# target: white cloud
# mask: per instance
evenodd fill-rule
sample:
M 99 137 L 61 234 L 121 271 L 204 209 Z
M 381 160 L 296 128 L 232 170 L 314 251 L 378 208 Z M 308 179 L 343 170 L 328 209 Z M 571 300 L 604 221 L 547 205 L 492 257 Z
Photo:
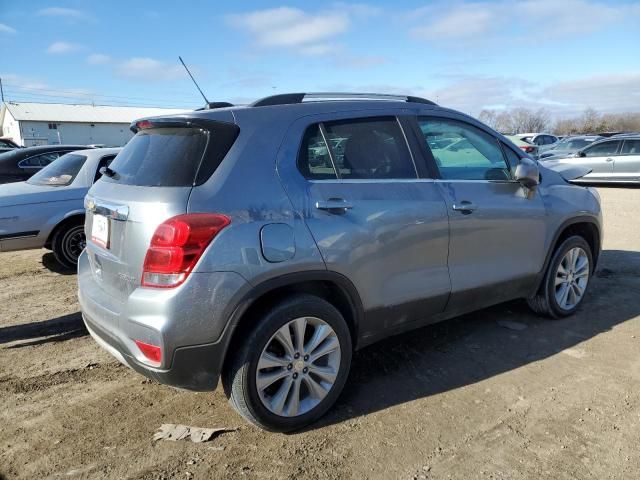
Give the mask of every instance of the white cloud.
M 434 17 L 437 19 L 425 25 L 418 26 L 411 29 L 411 34 L 417 38 L 444 40 L 476 37 L 484 35 L 492 30 L 501 24 L 500 17 L 496 14 L 494 6 L 484 3 L 478 3 L 456 6 L 450 10 L 441 14 L 428 15 L 430 18 Z
M 579 33 L 583 34 L 614 27 L 626 19 L 640 17 L 640 10 L 639 6 L 624 3 L 612 4 L 597 0 L 523 0 L 517 1 L 497 0 L 466 3 L 455 2 L 451 4 L 438 3 L 410 11 L 401 16 L 404 21 L 414 24 L 409 33 L 415 38 L 426 40 L 440 44 L 448 43 L 465 48 L 472 43 L 484 46 L 488 41 L 497 40 L 502 46 L 506 42 L 514 42 L 539 40 L 546 41 Z
M 99 65 L 108 63 L 112 60 L 111 59 L 108 55 L 96 53 L 95 53 L 88 55 L 86 60 L 88 64 L 93 65 Z
M 62 41 L 58 41 L 53 43 L 47 48 L 46 52 L 52 54 L 63 54 L 68 53 L 79 50 L 81 48 L 79 45 L 67 42 Z
M 79 10 L 70 8 L 58 7 L 48 7 L 50 8 L 45 8 L 38 11 L 37 15 L 43 16 L 60 17 L 64 17 L 68 18 L 77 19 L 85 18 L 86 14 Z
M 16 32 L 17 31 L 13 28 L 3 23 L 0 23 L 0 33 L 15 34 Z
M 172 80 L 187 75 L 180 65 L 169 64 L 152 58 L 144 57 L 134 57 L 120 63 L 116 69 L 116 73 L 123 77 L 156 81 Z
M 367 55 L 342 55 L 336 58 L 334 64 L 342 68 L 361 69 L 375 67 L 389 63 L 389 59 L 383 56 Z
M 226 18 L 229 24 L 250 34 L 257 46 L 264 48 L 290 48 L 300 53 L 314 55 L 332 53 L 335 49 L 332 44 L 336 36 L 346 32 L 350 25 L 350 19 L 347 12 L 333 12 L 310 14 L 296 8 L 280 7 L 241 14 L 230 15 Z
M 541 89 L 541 97 L 553 102 L 560 102 L 566 105 L 563 109 L 569 113 L 579 113 L 589 106 L 604 113 L 623 112 L 638 112 L 640 104 L 640 71 L 635 73 L 598 75 L 575 80 L 558 82 Z
M 379 16 L 383 13 L 383 9 L 379 7 L 361 3 L 354 3 L 336 2 L 332 4 L 332 9 L 337 10 L 351 14 L 351 15 L 364 18 L 369 17 Z
M 508 109 L 518 107 L 537 109 L 543 107 L 557 117 L 580 115 L 586 108 L 591 107 L 602 113 L 638 112 L 640 101 L 640 71 L 632 73 L 590 76 L 579 79 L 573 79 L 543 84 L 516 77 L 463 75 L 438 78 L 444 85 L 435 89 L 427 86 L 378 84 L 352 85 L 324 85 L 320 88 L 329 91 L 358 91 L 420 96 L 434 101 L 444 107 L 452 108 L 473 115 L 478 115 L 482 109 Z

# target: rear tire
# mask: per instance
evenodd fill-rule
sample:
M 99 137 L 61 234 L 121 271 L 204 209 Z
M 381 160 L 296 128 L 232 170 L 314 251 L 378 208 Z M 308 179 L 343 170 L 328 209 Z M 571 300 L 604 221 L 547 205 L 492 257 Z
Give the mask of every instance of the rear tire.
M 557 319 L 571 315 L 578 309 L 585 297 L 593 271 L 593 254 L 587 241 L 582 236 L 572 236 L 563 241 L 561 245 L 556 249 L 550 262 L 542 284 L 538 292 L 533 298 L 527 299 L 528 305 L 536 314 L 550 318 Z
M 302 293 L 278 303 L 259 318 L 239 349 L 231 359 L 222 374 L 223 386 L 232 406 L 248 421 L 265 430 L 277 432 L 285 432 L 300 429 L 320 418 L 336 401 L 347 380 L 352 354 L 352 347 L 350 331 L 340 312 L 331 304 L 320 298 Z
M 84 224 L 83 220 L 72 220 L 58 227 L 52 239 L 51 246 L 56 261 L 63 267 L 67 269 L 76 269 L 79 255 L 85 247 L 86 243 L 86 239 L 84 231 Z

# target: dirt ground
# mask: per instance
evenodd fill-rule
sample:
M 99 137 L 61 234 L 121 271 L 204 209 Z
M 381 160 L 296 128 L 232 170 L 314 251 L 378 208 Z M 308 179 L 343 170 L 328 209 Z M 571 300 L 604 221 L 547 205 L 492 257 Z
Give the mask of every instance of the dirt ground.
M 118 363 L 98 347 L 83 328 L 76 298 L 76 276 L 57 272 L 51 254 L 44 251 L 0 253 L 0 479 L 27 478 L 238 478 L 543 479 L 640 479 L 640 224 L 636 208 L 640 201 L 640 188 L 600 188 L 605 212 L 605 249 L 588 297 L 579 314 L 557 322 L 537 318 L 520 302 L 512 302 L 384 341 L 355 354 L 349 382 L 335 409 L 305 432 L 287 435 L 265 433 L 244 423 L 229 406 L 220 388 L 214 394 L 182 392 L 151 382 Z M 238 428 L 207 443 L 152 441 L 153 434 L 163 422 L 196 426 Z

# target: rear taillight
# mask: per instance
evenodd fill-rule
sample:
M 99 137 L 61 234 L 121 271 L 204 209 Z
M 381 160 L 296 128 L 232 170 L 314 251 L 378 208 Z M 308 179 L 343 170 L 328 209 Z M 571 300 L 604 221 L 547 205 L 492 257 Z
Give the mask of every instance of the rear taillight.
M 196 264 L 202 254 L 209 244 L 222 229 L 229 225 L 231 221 L 229 217 L 219 214 L 197 213 L 174 216 L 158 226 L 151 240 L 144 262 L 141 286 L 159 288 L 170 288 L 175 287 L 183 283 Z
M 531 153 L 535 152 L 535 147 L 531 146 L 520 146 L 521 149 L 527 153 Z
M 145 358 L 155 364 L 160 364 L 162 359 L 162 352 L 160 347 L 143 342 L 139 340 L 134 340 L 136 345 L 145 357 Z

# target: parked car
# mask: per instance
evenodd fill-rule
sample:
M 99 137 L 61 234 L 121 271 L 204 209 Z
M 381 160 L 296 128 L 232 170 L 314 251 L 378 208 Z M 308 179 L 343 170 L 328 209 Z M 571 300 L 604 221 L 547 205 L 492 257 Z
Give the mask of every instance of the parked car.
M 72 151 L 88 149 L 89 147 L 81 145 L 47 145 L 16 149 L 0 154 L 0 184 L 13 182 L 17 182 L 26 180 L 43 168 L 61 156 Z
M 538 146 L 538 153 L 542 153 L 552 147 L 559 139 L 557 136 L 545 133 L 525 133 L 516 135 L 516 136 L 522 140 L 527 142 Z
M 249 106 L 213 109 L 134 122 L 135 135 L 85 197 L 87 245 L 78 262 L 79 299 L 85 324 L 96 341 L 124 364 L 162 383 L 193 390 L 213 390 L 220 377 L 232 404 L 247 420 L 267 430 L 286 431 L 301 428 L 323 415 L 336 400 L 347 380 L 353 351 L 388 336 L 508 300 L 525 297 L 535 312 L 555 319 L 573 314 L 583 301 L 600 252 L 601 212 L 597 192 L 566 182 L 588 172 L 587 168 L 565 168 L 562 175 L 536 163 L 507 139 L 471 117 L 414 97 L 332 94 L 286 94 L 262 99 Z M 447 146 L 464 139 L 466 147 L 455 152 Z M 325 149 L 323 162 L 317 159 L 323 142 Z
M 619 137 L 612 137 L 595 142 L 579 151 L 575 154 L 566 158 L 558 158 L 545 161 L 545 165 L 554 166 L 568 165 L 573 166 L 584 166 L 592 171 L 577 181 L 584 182 L 595 182 L 636 183 L 640 182 L 640 135 L 626 135 Z
M 99 169 L 108 166 L 120 149 L 78 150 L 64 155 L 42 169 L 25 182 L 18 182 L 0 185 L 0 251 L 22 250 L 45 247 L 52 250 L 57 261 L 64 267 L 71 268 L 77 264 L 77 259 L 85 244 L 83 199 L 91 185 L 101 176 Z
M 538 152 L 539 148 L 538 146 L 527 141 L 523 140 L 517 135 L 507 135 L 506 137 L 519 148 L 523 151 L 531 156 L 532 158 L 537 159 L 538 157 Z
M 21 147 L 10 139 L 8 138 L 4 138 L 0 137 L 0 153 L 4 153 Z
M 558 142 L 550 149 L 539 155 L 539 159 L 542 160 L 556 158 L 565 158 L 596 141 L 600 140 L 604 138 L 596 135 L 583 135 L 579 136 L 573 136 L 567 137 Z

